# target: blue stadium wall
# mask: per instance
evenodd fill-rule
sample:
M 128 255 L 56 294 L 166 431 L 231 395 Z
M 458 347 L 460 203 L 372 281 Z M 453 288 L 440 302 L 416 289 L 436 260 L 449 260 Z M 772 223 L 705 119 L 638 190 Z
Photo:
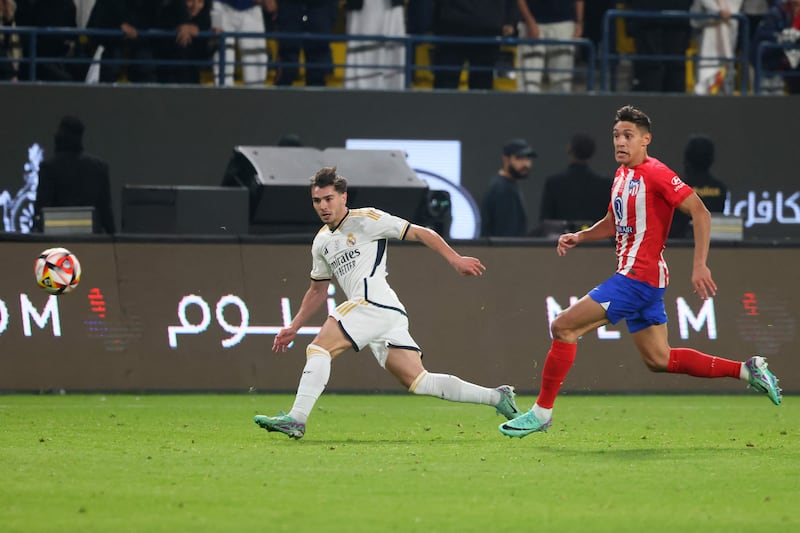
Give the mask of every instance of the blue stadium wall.
M 584 130 L 598 139 L 598 151 L 592 163 L 595 169 L 610 175 L 614 170 L 610 133 L 614 111 L 623 104 L 635 104 L 649 113 L 654 122 L 654 139 L 650 152 L 681 173 L 683 146 L 691 133 L 706 133 L 716 141 L 718 159 L 712 171 L 730 186 L 733 201 L 749 224 L 745 231 L 747 239 L 773 241 L 800 237 L 800 189 L 796 175 L 797 143 L 795 125 L 800 123 L 800 109 L 792 98 L 611 95 L 529 95 L 505 92 L 478 94 L 466 92 L 350 92 L 337 90 L 170 88 L 0 84 L 0 101 L 4 102 L 0 131 L 0 192 L 20 189 L 29 145 L 40 143 L 47 154 L 52 152 L 52 136 L 59 118 L 67 112 L 82 117 L 88 125 L 85 140 L 87 150 L 110 161 L 115 211 L 119 223 L 121 189 L 124 184 L 161 185 L 218 185 L 235 145 L 273 145 L 283 133 L 297 132 L 310 147 L 342 147 L 348 138 L 461 140 L 462 144 L 462 183 L 477 201 L 483 196 L 488 179 L 500 166 L 500 147 L 507 138 L 526 137 L 539 153 L 532 176 L 522 185 L 532 219 L 537 219 L 543 178 L 561 169 L 567 162 L 566 145 L 572 133 Z

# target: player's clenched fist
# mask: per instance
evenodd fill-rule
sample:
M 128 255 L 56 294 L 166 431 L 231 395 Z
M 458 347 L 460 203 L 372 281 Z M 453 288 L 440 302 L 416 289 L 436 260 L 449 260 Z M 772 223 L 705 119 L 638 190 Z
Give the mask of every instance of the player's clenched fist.
M 453 267 L 461 274 L 467 276 L 478 276 L 482 275 L 486 268 L 477 258 L 465 256 L 461 256 L 454 262 Z

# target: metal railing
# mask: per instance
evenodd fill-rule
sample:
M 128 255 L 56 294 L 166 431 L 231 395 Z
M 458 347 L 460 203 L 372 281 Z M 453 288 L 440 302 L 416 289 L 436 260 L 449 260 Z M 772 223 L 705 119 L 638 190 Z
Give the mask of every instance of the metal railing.
M 610 92 L 612 70 L 615 62 L 621 59 L 629 59 L 633 61 L 675 61 L 686 62 L 686 54 L 654 54 L 650 55 L 622 53 L 611 50 L 611 36 L 616 34 L 612 30 L 612 23 L 619 19 L 655 19 L 674 20 L 678 19 L 715 20 L 720 20 L 720 16 L 716 14 L 692 13 L 681 11 L 649 11 L 609 10 L 604 14 L 602 38 L 600 53 L 602 65 L 600 70 L 602 78 L 601 87 L 602 92 Z M 693 60 L 711 60 L 738 65 L 742 74 L 740 78 L 740 91 L 742 95 L 747 94 L 747 90 L 749 55 L 749 21 L 744 14 L 739 13 L 731 15 L 743 26 L 740 34 L 744 36 L 740 49 L 740 53 L 732 58 L 724 57 L 692 56 Z
M 577 52 L 582 49 L 587 59 L 586 66 L 579 66 L 569 70 L 574 74 L 585 75 L 588 92 L 594 89 L 596 53 L 593 43 L 587 39 L 556 40 L 552 39 L 521 39 L 510 37 L 446 37 L 427 35 L 389 36 L 268 32 L 264 33 L 240 32 L 213 32 L 207 31 L 198 33 L 197 38 L 209 39 L 219 42 L 221 50 L 226 39 L 257 38 L 279 42 L 283 40 L 320 41 L 341 43 L 367 41 L 401 45 L 405 51 L 404 65 L 327 63 L 272 61 L 267 64 L 271 68 L 289 67 L 322 68 L 330 69 L 339 68 L 401 70 L 405 73 L 405 87 L 410 89 L 415 74 L 420 71 L 429 71 L 462 70 L 463 66 L 420 65 L 415 62 L 415 53 L 420 45 L 455 44 L 490 45 L 500 47 L 513 47 L 519 45 L 570 46 Z M 39 66 L 46 63 L 78 64 L 89 65 L 99 63 L 110 65 L 195 66 L 209 69 L 216 66 L 216 83 L 224 84 L 227 61 L 224 53 L 218 53 L 216 60 L 181 60 L 161 58 L 135 59 L 104 58 L 96 60 L 89 56 L 75 57 L 43 57 L 38 54 L 38 44 L 41 37 L 63 36 L 77 41 L 81 39 L 119 39 L 119 43 L 144 41 L 149 42 L 174 40 L 176 32 L 164 30 L 144 30 L 138 32 L 136 41 L 126 40 L 121 30 L 112 30 L 81 28 L 27 27 L 0 27 L 0 34 L 18 35 L 26 51 L 20 58 L 0 57 L 0 62 L 12 62 L 27 65 L 25 80 L 36 80 Z M 469 66 L 470 71 L 485 71 L 494 70 L 495 66 Z M 265 62 L 237 61 L 236 66 L 263 64 Z M 546 69 L 522 69 L 514 67 L 514 71 Z
M 435 46 L 439 44 L 481 44 L 501 47 L 515 47 L 520 45 L 571 46 L 576 53 L 583 50 L 585 61 L 568 70 L 573 74 L 584 76 L 588 93 L 595 91 L 595 80 L 599 71 L 600 84 L 599 91 L 605 93 L 615 92 L 612 82 L 617 63 L 623 59 L 635 61 L 687 61 L 686 55 L 648 55 L 616 51 L 614 24 L 618 19 L 686 19 L 719 20 L 719 15 L 669 11 L 654 12 L 647 11 L 609 10 L 604 14 L 602 41 L 598 51 L 589 39 L 525 39 L 510 37 L 460 37 L 424 35 L 392 36 L 271 32 L 265 33 L 220 32 L 200 32 L 197 37 L 221 43 L 216 59 L 199 60 L 155 58 L 142 59 L 105 57 L 99 63 L 116 66 L 131 65 L 147 65 L 155 67 L 192 66 L 207 70 L 215 70 L 215 82 L 224 85 L 226 68 L 229 64 L 223 52 L 225 39 L 256 38 L 279 42 L 283 40 L 326 41 L 331 43 L 374 42 L 403 46 L 405 61 L 400 65 L 373 64 L 320 63 L 273 61 L 267 63 L 270 69 L 283 67 L 335 69 L 339 68 L 395 70 L 404 72 L 406 89 L 411 88 L 418 73 L 451 70 L 461 71 L 464 67 L 416 63 L 416 52 L 420 46 Z M 75 64 L 88 66 L 99 62 L 90 56 L 46 57 L 39 55 L 39 40 L 43 37 L 65 36 L 65 40 L 83 41 L 101 39 L 115 39 L 127 43 L 121 30 L 78 28 L 26 27 L 0 27 L 0 34 L 17 35 L 26 53 L 17 58 L 0 56 L 0 63 L 14 63 L 26 65 L 24 81 L 37 79 L 39 66 L 48 63 Z M 741 95 L 747 95 L 750 40 L 749 21 L 743 13 L 732 15 L 742 26 L 740 47 L 735 57 L 710 57 L 695 55 L 689 57 L 691 61 L 712 60 L 735 65 L 739 70 L 739 89 Z M 800 43 L 778 43 L 764 42 L 759 44 L 754 59 L 754 76 L 753 91 L 758 95 L 761 91 L 761 83 L 766 75 L 800 76 L 798 72 L 766 70 L 762 56 L 766 50 L 778 48 L 783 49 L 800 47 Z M 146 30 L 138 32 L 138 39 L 151 43 L 173 41 L 176 32 L 164 30 Z M 553 68 L 525 69 L 516 64 L 509 69 L 519 73 L 528 70 L 547 70 L 554 73 Z M 470 70 L 476 72 L 494 70 L 495 66 L 470 66 Z M 251 61 L 237 61 L 235 67 L 265 63 Z M 599 55 L 600 67 L 596 67 Z
M 800 77 L 800 70 L 796 69 L 792 70 L 779 69 L 773 70 L 764 68 L 764 52 L 770 49 L 779 49 L 783 51 L 787 49 L 795 49 L 800 50 L 800 41 L 792 43 L 786 42 L 782 43 L 765 41 L 758 43 L 756 50 L 754 71 L 754 83 L 753 85 L 755 94 L 761 94 L 762 88 L 762 83 L 765 77 L 778 76 L 782 78 L 791 77 Z
M 387 44 L 396 43 L 405 49 L 405 60 L 403 65 L 372 64 L 320 63 L 275 61 L 269 64 L 275 67 L 335 68 L 397 70 L 405 73 L 405 89 L 411 88 L 415 74 L 420 71 L 431 71 L 434 75 L 438 71 L 462 71 L 465 67 L 461 65 L 443 66 L 416 64 L 415 53 L 419 45 L 455 44 L 490 45 L 499 47 L 511 47 L 519 45 L 548 45 L 570 46 L 576 50 L 585 49 L 589 59 L 586 67 L 572 68 L 570 73 L 583 73 L 587 79 L 587 90 L 593 90 L 593 81 L 595 77 L 595 50 L 592 42 L 587 39 L 554 40 L 550 39 L 521 39 L 509 37 L 467 37 L 422 35 L 390 36 L 344 34 L 324 34 L 272 32 L 267 34 L 249 33 L 219 33 L 219 37 L 264 38 L 277 41 L 286 40 L 314 40 L 330 42 L 378 42 Z M 480 72 L 494 71 L 496 66 L 468 66 L 469 71 Z M 514 71 L 535 70 L 547 70 L 554 73 L 557 69 L 524 69 L 517 66 Z M 225 67 L 224 57 L 218 60 L 220 73 Z M 248 62 L 237 62 L 242 66 Z M 222 82 L 221 75 L 218 81 Z
M 586 81 L 586 90 L 590 92 L 594 90 L 596 51 L 592 42 L 587 39 L 536 39 L 505 37 L 487 38 L 420 35 L 406 37 L 409 41 L 406 45 L 406 84 L 416 70 L 431 70 L 435 75 L 436 70 L 462 70 L 461 66 L 444 67 L 431 65 L 421 67 L 413 64 L 413 54 L 416 46 L 422 44 L 495 44 L 499 46 L 513 47 L 518 45 L 565 46 L 572 47 L 575 53 L 582 49 L 586 51 L 586 66 L 569 69 L 555 69 L 551 67 L 539 68 L 523 68 L 518 65 L 514 69 L 519 72 L 529 71 L 570 72 L 574 74 L 584 74 Z M 472 71 L 493 70 L 494 67 L 471 67 Z M 371 35 L 368 40 L 376 40 Z

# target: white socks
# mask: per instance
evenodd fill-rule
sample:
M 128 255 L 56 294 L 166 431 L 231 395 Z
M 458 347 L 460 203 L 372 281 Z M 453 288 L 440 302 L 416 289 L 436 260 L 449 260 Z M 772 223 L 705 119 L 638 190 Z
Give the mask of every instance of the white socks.
M 466 382 L 455 376 L 444 374 L 430 373 L 424 370 L 414 381 L 409 388 L 409 392 L 420 395 L 436 396 L 442 399 L 457 402 L 474 403 L 494 406 L 501 401 L 500 392 L 496 390 Z
M 749 381 L 750 376 L 750 372 L 746 365 L 742 362 L 740 369 L 740 374 L 739 379 L 743 381 Z
M 298 387 L 294 404 L 291 410 L 288 414 L 299 422 L 305 423 L 315 403 L 322 393 L 330 377 L 331 365 L 331 356 L 329 352 L 320 346 L 309 344 L 306 349 L 307 359 Z
M 534 405 L 531 409 L 538 420 L 543 423 L 550 419 L 552 415 L 552 408 L 548 408 L 550 409 L 539 407 L 538 404 L 534 404 Z

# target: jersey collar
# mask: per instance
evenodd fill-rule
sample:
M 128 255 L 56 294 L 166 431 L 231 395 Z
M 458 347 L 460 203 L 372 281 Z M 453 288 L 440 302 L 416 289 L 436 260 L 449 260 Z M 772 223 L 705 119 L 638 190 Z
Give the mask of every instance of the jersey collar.
M 344 222 L 349 216 L 350 212 L 350 208 L 348 208 L 346 214 L 336 226 L 335 228 L 329 228 L 331 233 L 332 233 L 339 229 Z

